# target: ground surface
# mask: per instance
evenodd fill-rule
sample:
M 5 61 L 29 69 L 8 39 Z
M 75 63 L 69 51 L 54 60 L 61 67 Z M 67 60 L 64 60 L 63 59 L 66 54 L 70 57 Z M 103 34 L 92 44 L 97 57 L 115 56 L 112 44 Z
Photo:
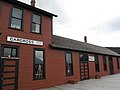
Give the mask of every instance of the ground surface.
M 41 89 L 39 90 L 120 90 L 120 74 L 114 74 L 116 75 L 111 75 L 103 77 L 100 79 L 91 79 L 78 82 L 78 84 L 69 84 L 58 86 L 53 87 L 49 88 Z

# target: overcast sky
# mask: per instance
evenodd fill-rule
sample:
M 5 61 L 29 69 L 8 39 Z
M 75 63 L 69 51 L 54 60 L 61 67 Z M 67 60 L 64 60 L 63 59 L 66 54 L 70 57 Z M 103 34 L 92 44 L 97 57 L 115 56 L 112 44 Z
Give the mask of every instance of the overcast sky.
M 84 36 L 87 36 L 88 42 L 89 43 L 101 46 L 110 47 L 120 47 L 120 0 L 36 0 L 36 7 L 38 7 L 39 8 L 55 14 L 59 16 L 58 17 L 54 17 L 54 35 L 57 35 L 73 39 L 81 41 L 84 41 Z M 18 0 L 29 4 L 30 4 L 30 1 L 32 0 Z

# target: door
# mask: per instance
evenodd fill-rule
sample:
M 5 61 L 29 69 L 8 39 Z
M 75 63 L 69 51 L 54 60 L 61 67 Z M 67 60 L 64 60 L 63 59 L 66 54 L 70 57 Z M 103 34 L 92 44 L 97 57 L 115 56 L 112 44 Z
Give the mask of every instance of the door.
M 84 80 L 89 79 L 89 70 L 88 59 L 88 55 L 84 53 L 85 54 L 80 54 L 80 76 L 81 80 Z
M 110 75 L 114 74 L 114 70 L 112 57 L 110 55 L 109 57 L 109 65 L 110 71 Z
M 4 46 L 2 48 L 2 55 L 0 61 L 0 69 L 1 67 L 0 72 L 0 76 L 1 74 L 0 78 L 0 82 L 1 86 L 0 84 L 0 90 L 18 90 L 18 64 L 19 60 L 18 55 L 18 48 L 14 47 L 12 47 L 8 46 L 10 47 Z

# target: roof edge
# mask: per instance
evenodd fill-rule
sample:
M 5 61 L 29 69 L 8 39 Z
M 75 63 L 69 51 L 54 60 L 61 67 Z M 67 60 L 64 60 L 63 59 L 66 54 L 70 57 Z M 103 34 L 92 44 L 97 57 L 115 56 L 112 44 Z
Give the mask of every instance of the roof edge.
M 46 11 L 38 8 L 36 7 L 34 7 L 30 5 L 17 0 L 3 0 L 1 1 L 9 2 L 9 3 L 17 5 L 30 10 L 33 11 L 40 13 L 44 15 L 50 16 L 53 17 L 51 16 L 57 17 L 58 17 L 58 16 L 52 13 Z
M 51 44 L 49 44 L 50 47 L 56 49 L 66 50 L 70 50 L 80 52 L 85 52 L 93 54 L 98 54 L 102 55 L 115 56 L 120 57 L 120 55 L 113 55 L 100 53 L 87 51 L 79 50 L 66 48 L 59 47 Z

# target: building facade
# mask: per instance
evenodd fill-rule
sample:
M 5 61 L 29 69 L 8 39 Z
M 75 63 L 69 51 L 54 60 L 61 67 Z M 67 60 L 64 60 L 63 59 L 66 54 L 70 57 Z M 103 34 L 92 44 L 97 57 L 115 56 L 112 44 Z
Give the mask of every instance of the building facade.
M 96 76 L 96 75 L 103 76 L 118 73 L 120 72 L 120 55 L 106 48 L 97 46 L 90 44 L 78 41 L 77 41 L 62 37 L 53 35 L 52 32 L 52 28 L 53 22 L 52 24 L 53 17 L 57 17 L 57 15 L 53 14 L 37 8 L 34 6 L 35 2 L 35 0 L 31 0 L 31 5 L 28 5 L 19 1 L 15 0 L 1 0 L 0 3 L 0 56 L 0 90 L 34 90 L 46 87 L 68 83 L 70 81 L 77 81 L 84 80 L 97 77 Z

